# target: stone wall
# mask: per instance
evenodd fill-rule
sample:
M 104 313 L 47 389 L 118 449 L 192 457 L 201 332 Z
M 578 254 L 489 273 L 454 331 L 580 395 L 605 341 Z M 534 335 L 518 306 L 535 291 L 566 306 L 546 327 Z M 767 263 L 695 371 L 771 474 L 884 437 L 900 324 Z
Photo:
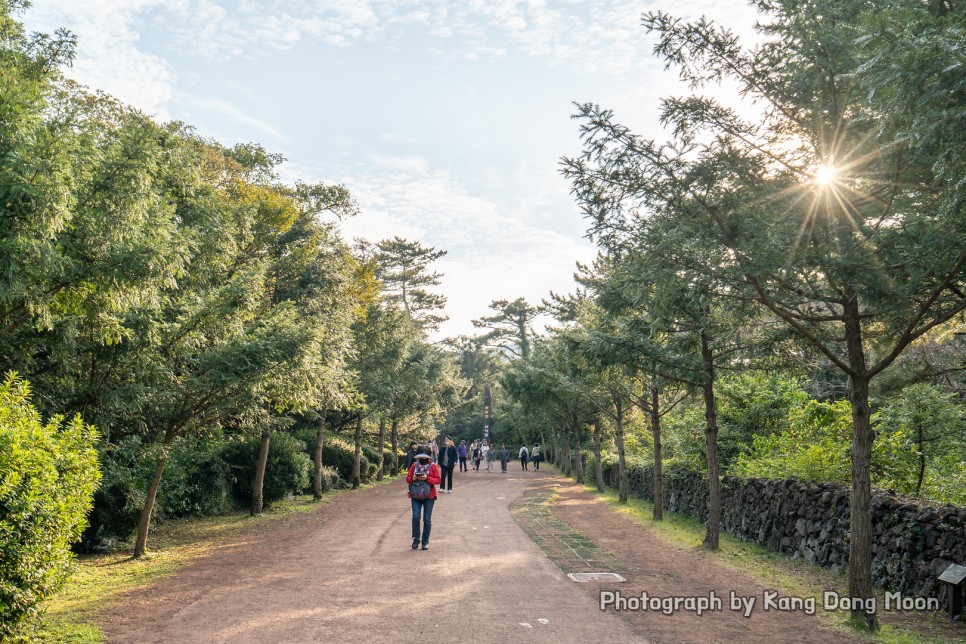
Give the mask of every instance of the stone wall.
M 754 542 L 768 549 L 823 566 L 840 570 L 847 566 L 850 510 L 850 489 L 838 484 L 813 484 L 793 480 L 744 479 L 727 476 L 722 479 L 722 529 L 741 540 Z M 948 507 L 925 507 L 883 491 L 874 491 L 872 508 L 873 536 L 873 581 L 878 586 L 907 595 L 938 598 L 945 607 L 945 592 L 936 578 L 950 563 L 966 564 L 966 508 Z M 664 509 L 705 521 L 707 517 L 707 486 L 705 474 L 682 468 L 670 468 L 664 472 Z M 629 494 L 653 501 L 653 470 L 636 464 L 628 469 Z M 604 471 L 606 484 L 618 487 L 617 464 L 608 464 Z

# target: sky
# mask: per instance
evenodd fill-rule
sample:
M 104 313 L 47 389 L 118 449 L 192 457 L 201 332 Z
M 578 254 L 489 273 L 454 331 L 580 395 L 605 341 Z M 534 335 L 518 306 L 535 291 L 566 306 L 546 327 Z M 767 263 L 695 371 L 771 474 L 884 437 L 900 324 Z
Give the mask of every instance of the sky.
M 642 12 L 659 9 L 688 20 L 705 15 L 750 37 L 756 16 L 748 5 L 720 0 L 634 2 L 620 0 L 37 0 L 22 18 L 29 30 L 49 32 L 64 27 L 78 36 L 77 58 L 67 74 L 93 89 L 103 90 L 162 121 L 180 120 L 224 144 L 255 141 L 287 158 L 281 170 L 283 179 L 346 184 L 360 206 L 361 214 L 341 224 L 344 238 L 375 241 L 399 235 L 448 252 L 436 266 L 445 275 L 438 291 L 448 298 L 441 336 L 475 333 L 471 320 L 487 314 L 492 300 L 524 297 L 535 305 L 552 292 L 572 292 L 575 262 L 591 262 L 596 253 L 567 181 L 559 174 L 559 159 L 581 151 L 574 102 L 593 102 L 614 110 L 619 120 L 650 137 L 661 138 L 657 117 L 660 97 L 689 93 L 651 52 L 655 40 L 639 25 Z

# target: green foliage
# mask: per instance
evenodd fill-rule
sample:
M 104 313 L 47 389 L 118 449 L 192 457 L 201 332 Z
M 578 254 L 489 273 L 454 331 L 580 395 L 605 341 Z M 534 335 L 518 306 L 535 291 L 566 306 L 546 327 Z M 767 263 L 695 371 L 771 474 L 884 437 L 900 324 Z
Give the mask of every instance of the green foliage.
M 954 394 L 945 394 L 934 385 L 918 384 L 904 389 L 897 398 L 874 415 L 873 422 L 877 436 L 876 450 L 880 455 L 877 477 L 880 486 L 892 488 L 901 494 L 937 500 L 962 506 L 966 504 L 966 463 L 962 457 L 966 452 L 966 418 L 962 403 Z
M 349 487 L 349 484 L 345 480 L 341 478 L 338 472 L 335 468 L 327 466 L 323 466 L 322 471 L 322 491 L 325 493 L 335 490 Z
M 776 433 L 754 437 L 750 451 L 739 455 L 730 473 L 739 476 L 779 479 L 794 478 L 807 481 L 849 483 L 850 451 L 852 429 L 851 408 L 847 401 L 823 402 L 808 400 L 790 410 L 787 427 Z
M 532 322 L 543 310 L 539 307 L 533 307 L 523 297 L 512 300 L 493 300 L 489 307 L 496 313 L 473 321 L 474 327 L 484 329 L 485 333 L 476 339 L 479 344 L 491 346 L 516 357 L 526 359 L 530 353 L 533 333 Z
M 322 464 L 333 468 L 343 481 L 351 481 L 354 458 L 354 445 L 339 437 L 327 436 L 323 445 Z M 370 471 L 370 462 L 364 450 L 360 462 L 360 474 L 364 480 Z
M 235 473 L 223 456 L 226 445 L 220 431 L 183 437 L 169 447 L 169 456 L 155 514 L 156 520 L 214 515 L 226 512 L 236 507 L 231 497 Z M 130 538 L 137 526 L 147 487 L 162 446 L 158 444 L 145 446 L 137 437 L 127 437 L 118 443 L 107 446 L 102 454 L 104 473 L 101 485 L 95 494 L 88 527 L 83 536 L 82 547 L 86 550 L 109 550 Z
M 794 409 L 805 404 L 808 398 L 799 380 L 784 373 L 749 372 L 736 375 L 723 377 L 719 380 L 718 389 L 719 456 L 722 468 L 725 472 L 732 462 L 751 445 L 755 437 L 773 435 L 786 427 Z
M 263 487 L 263 499 L 265 503 L 276 502 L 290 495 L 300 493 L 309 488 L 312 465 L 303 442 L 292 436 L 283 432 L 274 432 L 271 437 Z M 239 506 L 245 506 L 251 503 L 253 484 L 260 443 L 260 438 L 256 436 L 242 436 L 228 443 L 224 450 L 223 458 L 233 473 L 232 493 Z
M 80 537 L 100 475 L 95 447 L 97 432 L 78 417 L 66 424 L 61 417 L 54 417 L 45 425 L 30 402 L 30 391 L 27 383 L 10 374 L 0 386 L 0 640 L 12 635 L 25 626 L 36 616 L 40 602 L 59 588 L 65 581 L 72 561 L 71 544 Z
M 365 466 L 360 465 L 360 475 L 364 481 L 375 475 L 378 470 L 380 458 L 377 448 L 364 443 L 362 446 L 362 455 L 366 462 Z
M 680 464 L 696 471 L 704 471 L 707 467 L 704 451 L 704 434 L 705 418 L 703 408 L 696 405 L 681 406 L 675 413 L 666 416 L 662 424 L 663 433 L 662 444 L 664 451 L 664 460 L 667 465 Z
M 731 472 L 737 459 L 752 450 L 754 441 L 766 439 L 789 429 L 794 419 L 803 416 L 802 408 L 808 404 L 809 398 L 798 379 L 786 373 L 762 373 L 757 371 L 720 377 L 716 390 L 719 454 L 723 472 Z M 678 407 L 664 419 L 662 424 L 665 461 L 668 465 L 679 464 L 693 470 L 706 470 L 704 428 L 706 424 L 705 409 L 695 401 Z
M 424 329 L 438 329 L 439 324 L 449 318 L 438 313 L 445 307 L 446 298 L 428 289 L 440 283 L 441 274 L 431 269 L 431 264 L 446 255 L 446 251 L 424 246 L 418 241 L 411 241 L 398 237 L 377 242 L 374 249 L 363 243 L 363 251 L 374 256 L 378 266 L 375 276 L 382 282 L 387 302 L 402 309 Z

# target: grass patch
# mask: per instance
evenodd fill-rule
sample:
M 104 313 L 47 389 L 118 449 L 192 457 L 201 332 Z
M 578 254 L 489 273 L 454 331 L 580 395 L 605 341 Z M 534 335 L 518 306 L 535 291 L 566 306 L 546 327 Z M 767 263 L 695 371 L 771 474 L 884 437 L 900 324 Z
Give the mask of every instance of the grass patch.
M 848 585 L 846 575 L 800 560 L 793 559 L 749 542 L 740 541 L 722 530 L 720 535 L 718 552 L 702 550 L 719 564 L 758 578 L 765 586 L 787 595 L 801 597 L 815 597 L 819 616 L 823 623 L 844 633 L 864 638 L 875 644 L 946 644 L 952 641 L 966 641 L 962 626 L 951 622 L 944 613 L 879 613 L 881 628 L 875 635 L 864 632 L 850 621 L 848 612 L 821 610 L 824 591 L 835 591 L 846 595 Z M 620 505 L 617 491 L 609 487 L 604 493 L 598 492 L 594 483 L 583 485 L 586 491 L 603 498 L 617 511 L 650 530 L 666 542 L 682 548 L 700 548 L 705 534 L 705 524 L 687 516 L 665 511 L 663 521 L 652 520 L 653 503 L 630 495 L 626 505 Z M 884 605 L 883 591 L 877 590 L 878 606 Z M 556 474 L 566 478 L 558 469 Z
M 79 556 L 75 563 L 71 576 L 64 588 L 44 604 L 45 616 L 36 637 L 42 642 L 100 643 L 104 638 L 96 624 L 98 613 L 115 604 L 125 593 L 151 585 L 196 559 L 216 550 L 232 537 L 252 529 L 297 515 L 313 512 L 350 490 L 337 490 L 326 494 L 321 501 L 315 502 L 310 494 L 297 496 L 274 504 L 255 518 L 246 511 L 211 517 L 169 521 L 151 528 L 148 553 L 140 559 L 132 559 L 133 542 L 125 549 L 113 554 Z M 382 481 L 365 484 L 361 489 L 367 489 L 393 482 L 394 477 L 386 477 Z

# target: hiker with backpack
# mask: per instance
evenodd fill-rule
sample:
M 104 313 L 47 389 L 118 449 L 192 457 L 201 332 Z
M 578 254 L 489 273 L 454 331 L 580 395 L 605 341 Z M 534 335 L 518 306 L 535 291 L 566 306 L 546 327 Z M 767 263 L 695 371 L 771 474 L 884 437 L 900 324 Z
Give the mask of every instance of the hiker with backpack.
M 522 470 L 528 470 L 529 453 L 528 448 L 524 445 L 522 445 L 519 451 L 519 456 Z
M 539 465 L 542 459 L 542 455 L 540 451 L 540 444 L 536 443 L 531 453 L 531 461 L 534 465 L 534 470 L 539 470 Z
M 419 450 L 406 478 L 409 488 L 409 495 L 412 506 L 412 549 L 416 549 L 422 546 L 422 550 L 427 550 L 430 536 L 432 512 L 437 495 L 436 487 L 441 481 L 439 465 L 433 462 L 430 448 L 424 447 Z M 422 532 L 420 523 L 422 518 Z

